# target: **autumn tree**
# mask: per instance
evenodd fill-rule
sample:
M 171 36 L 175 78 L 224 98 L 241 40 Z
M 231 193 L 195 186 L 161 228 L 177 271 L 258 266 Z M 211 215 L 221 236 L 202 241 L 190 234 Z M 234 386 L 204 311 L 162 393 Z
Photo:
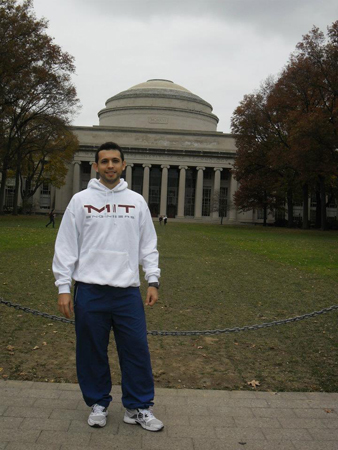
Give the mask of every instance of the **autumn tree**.
M 269 212 L 273 212 L 283 208 L 285 200 L 279 189 L 278 182 L 271 172 L 265 173 L 261 172 L 262 178 L 257 177 L 257 174 L 252 174 L 245 177 L 242 181 L 238 189 L 234 195 L 235 204 L 241 211 L 258 210 L 263 210 L 263 225 L 267 226 L 267 217 Z
M 238 190 L 235 195 L 235 203 L 238 208 L 244 211 L 252 209 L 264 209 L 264 223 L 266 225 L 267 213 L 274 208 L 280 208 L 285 199 L 282 202 L 283 194 L 282 190 L 283 182 L 283 174 L 277 164 L 273 165 L 274 150 L 280 146 L 274 126 L 271 122 L 271 118 L 267 108 L 267 88 L 269 81 L 257 93 L 245 96 L 232 116 L 232 131 L 235 135 L 237 153 L 234 168 L 234 176 L 240 183 Z
M 338 21 L 329 26 L 327 39 L 318 28 L 314 27 L 297 46 L 288 63 L 276 82 L 269 78 L 256 94 L 246 95 L 232 116 L 232 131 L 236 136 L 236 144 L 238 149 L 235 170 L 236 178 L 241 181 L 240 191 L 237 197 L 237 203 L 245 205 L 244 191 L 253 200 L 252 195 L 256 190 L 256 181 L 265 177 L 264 183 L 276 176 L 275 182 L 270 186 L 265 186 L 264 190 L 267 194 L 272 193 L 284 194 L 288 205 L 288 223 L 292 226 L 293 198 L 303 194 L 303 227 L 308 227 L 308 199 L 310 191 L 318 191 L 317 204 L 320 208 L 320 221 L 323 230 L 326 226 L 327 193 L 332 198 L 337 177 L 338 155 Z
M 317 203 L 320 207 L 320 220 L 322 229 L 326 228 L 326 195 L 330 191 L 333 177 L 337 177 L 338 156 L 338 21 L 328 28 L 328 39 L 318 28 L 314 27 L 309 34 L 305 35 L 290 58 L 289 62 L 283 71 L 275 87 L 275 92 L 279 91 L 279 106 L 283 109 L 289 133 L 288 137 L 292 151 L 289 155 L 289 162 L 297 172 L 303 188 L 304 196 L 303 203 L 306 207 L 309 190 L 318 190 L 319 194 Z M 306 209 L 303 213 L 303 218 L 307 217 Z
M 16 186 L 20 186 L 20 191 L 22 200 L 23 208 L 29 205 L 31 199 L 42 184 L 47 183 L 59 188 L 64 184 L 64 180 L 68 170 L 68 164 L 72 161 L 74 153 L 78 147 L 78 140 L 63 123 L 59 118 L 48 117 L 48 120 L 42 117 L 35 121 L 28 122 L 29 130 L 24 130 L 24 135 L 25 139 L 22 144 L 22 148 L 18 149 L 17 156 L 20 156 L 16 162 L 15 170 L 16 176 L 20 178 L 20 183 L 16 183 Z M 14 197 L 13 213 L 17 212 L 17 202 L 18 198 L 17 193 Z
M 46 34 L 47 24 L 45 20 L 37 20 L 33 11 L 32 0 L 26 0 L 20 3 L 16 0 L 0 0 L 0 160 L 1 168 L 0 213 L 3 209 L 6 183 L 9 170 L 13 170 L 18 182 L 39 152 L 39 146 L 44 161 L 52 161 L 55 156 L 57 147 L 61 159 L 63 153 L 75 148 L 72 143 L 69 148 L 61 145 L 62 139 L 58 139 L 56 144 L 52 142 L 55 136 L 61 136 L 76 111 L 78 101 L 75 88 L 70 79 L 75 70 L 73 58 L 54 43 L 52 38 Z M 45 163 L 39 167 L 44 169 L 49 165 Z M 35 148 L 32 153 L 33 139 Z M 46 136 L 50 136 L 47 145 Z M 55 132 L 58 124 L 59 131 Z M 60 173 L 60 180 L 64 176 Z

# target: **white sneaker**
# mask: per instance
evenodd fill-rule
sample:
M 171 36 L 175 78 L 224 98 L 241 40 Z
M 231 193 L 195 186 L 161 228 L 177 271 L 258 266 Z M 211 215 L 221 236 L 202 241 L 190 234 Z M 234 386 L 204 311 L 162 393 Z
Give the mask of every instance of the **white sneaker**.
M 92 410 L 89 416 L 88 420 L 88 424 L 92 427 L 104 427 L 106 424 L 106 417 L 108 414 L 107 408 L 97 404 L 92 405 Z
M 136 409 L 132 410 L 126 409 L 124 417 L 124 422 L 128 424 L 139 424 L 145 429 L 149 431 L 155 431 L 153 432 L 161 431 L 164 427 L 163 423 L 159 420 L 155 418 L 151 409 Z

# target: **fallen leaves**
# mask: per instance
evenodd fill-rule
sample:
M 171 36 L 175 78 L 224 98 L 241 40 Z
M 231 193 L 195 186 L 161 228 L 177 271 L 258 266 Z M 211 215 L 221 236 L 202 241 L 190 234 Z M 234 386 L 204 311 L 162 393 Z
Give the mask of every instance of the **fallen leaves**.
M 8 354 L 10 355 L 14 355 L 14 351 L 12 351 L 16 348 L 14 346 L 10 345 L 7 346 Z
M 252 380 L 252 381 L 246 383 L 256 389 L 257 386 L 260 386 L 260 382 L 256 380 Z

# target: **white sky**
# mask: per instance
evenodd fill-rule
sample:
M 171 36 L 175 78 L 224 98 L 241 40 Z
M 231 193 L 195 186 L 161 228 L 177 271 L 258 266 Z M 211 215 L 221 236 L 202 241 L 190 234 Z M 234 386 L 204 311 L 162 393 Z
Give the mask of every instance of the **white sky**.
M 252 93 L 270 75 L 278 75 L 298 43 L 314 24 L 326 33 L 326 27 L 338 19 L 338 0 L 34 0 L 34 8 L 38 18 L 45 17 L 49 22 L 48 34 L 55 38 L 55 43 L 75 57 L 76 73 L 74 81 L 82 107 L 73 124 L 87 126 L 98 125 L 97 113 L 104 107 L 107 99 L 135 85 L 153 78 L 168 79 L 184 87 L 213 105 L 213 113 L 219 117 L 218 131 L 230 132 L 230 117 L 245 94 Z

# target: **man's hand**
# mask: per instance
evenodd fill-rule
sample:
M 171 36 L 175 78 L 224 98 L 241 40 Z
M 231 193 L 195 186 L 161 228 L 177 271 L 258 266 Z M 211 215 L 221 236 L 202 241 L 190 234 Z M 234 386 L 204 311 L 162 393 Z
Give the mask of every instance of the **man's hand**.
M 157 302 L 158 298 L 158 289 L 155 287 L 148 287 L 147 292 L 147 294 L 145 304 L 147 306 L 152 306 Z
M 63 294 L 59 294 L 58 297 L 58 306 L 59 310 L 66 318 L 70 318 L 73 312 L 73 306 L 72 297 L 70 293 L 65 293 Z

